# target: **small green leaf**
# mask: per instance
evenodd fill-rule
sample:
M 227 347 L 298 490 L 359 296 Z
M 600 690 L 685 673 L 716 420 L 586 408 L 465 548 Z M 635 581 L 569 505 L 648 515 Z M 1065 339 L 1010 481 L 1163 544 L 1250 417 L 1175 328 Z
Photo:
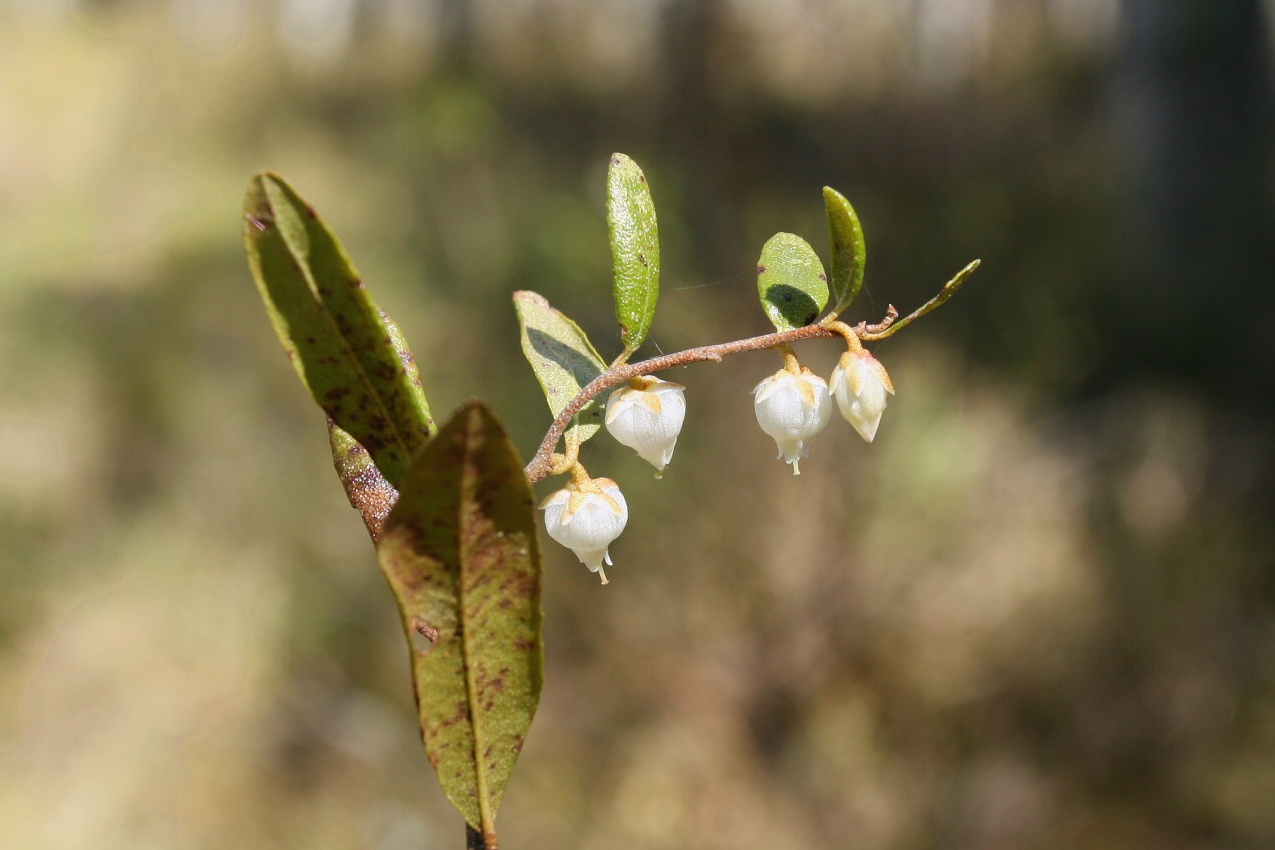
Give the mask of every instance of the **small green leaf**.
M 873 340 L 885 339 L 941 306 L 953 297 L 964 285 L 968 279 L 981 264 L 981 260 L 977 259 L 970 262 L 942 287 L 940 291 L 922 306 L 907 316 L 891 323 L 887 328 L 880 332 L 872 335 Z
M 392 484 L 401 480 L 411 460 L 435 428 L 410 352 L 393 322 L 374 303 L 338 240 L 313 210 L 280 176 L 263 172 L 252 179 L 245 200 L 244 233 L 250 268 L 280 341 L 313 398 L 335 423 L 369 451 L 377 467 Z
M 413 650 L 412 667 L 423 742 L 445 793 L 470 826 L 487 836 L 489 846 L 495 846 L 494 818 L 537 706 L 541 689 L 543 661 L 540 558 L 532 493 L 517 453 L 495 416 L 479 401 L 462 407 L 415 459 L 402 485 L 400 498 L 387 519 L 377 555 L 397 600 L 409 645 L 418 643 L 417 632 L 433 642 L 424 653 Z
M 827 278 L 820 260 L 809 244 L 796 235 L 782 232 L 772 237 L 764 245 L 758 263 L 758 288 L 760 300 L 769 319 L 779 331 L 805 326 L 811 322 L 827 304 L 829 295 Z
M 829 187 L 824 187 L 823 192 L 830 228 L 832 252 L 831 277 L 831 289 L 834 302 L 833 315 L 838 315 L 848 307 L 857 296 L 862 286 L 866 259 L 866 246 L 860 222 L 850 202 L 837 191 Z
M 643 343 L 651 326 L 659 296 L 660 274 L 660 251 L 655 207 L 645 176 L 635 162 L 624 154 L 616 153 L 611 157 L 607 185 L 607 221 L 613 261 L 613 284 L 617 318 L 625 351 L 618 362 L 622 362 Z
M 555 418 L 586 385 L 605 371 L 606 365 L 578 325 L 552 306 L 539 294 L 529 291 L 517 291 L 513 296 L 521 333 L 522 349 L 543 390 L 552 414 Z M 577 415 L 576 439 L 581 443 L 592 437 L 601 427 L 605 410 L 602 402 L 595 399 Z

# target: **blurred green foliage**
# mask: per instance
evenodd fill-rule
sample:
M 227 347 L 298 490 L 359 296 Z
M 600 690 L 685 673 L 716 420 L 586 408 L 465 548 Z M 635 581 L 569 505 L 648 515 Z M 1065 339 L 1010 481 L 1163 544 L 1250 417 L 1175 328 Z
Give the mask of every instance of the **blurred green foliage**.
M 658 483 L 631 452 L 597 439 L 586 447 L 589 470 L 622 482 L 633 513 L 605 591 L 565 552 L 547 553 L 545 693 L 501 813 L 503 843 L 515 847 L 1264 848 L 1275 841 L 1275 631 L 1269 267 L 1269 114 L 1257 0 L 1126 2 L 1118 26 L 1114 1 L 954 4 L 719 2 L 329 3 L 84 2 L 0 4 L 0 603 L 0 844 L 21 847 L 457 847 L 458 829 L 420 751 L 395 606 L 330 466 L 325 430 L 282 356 L 251 284 L 239 239 L 242 189 L 253 172 L 274 168 L 306 188 L 412 344 L 438 417 L 473 395 L 488 400 L 529 455 L 549 420 L 521 353 L 509 293 L 532 288 L 569 313 L 601 345 L 613 328 L 604 200 L 608 154 L 630 152 L 659 190 L 663 305 L 646 345 L 666 351 L 766 331 L 751 295 L 759 246 L 781 228 L 823 245 L 822 185 L 853 197 L 874 257 L 850 322 L 921 304 L 970 255 L 985 264 L 959 300 L 875 351 L 899 387 L 875 444 L 829 429 L 793 480 L 752 423 L 748 390 L 778 362 L 758 354 L 678 372 L 690 410 L 673 469 Z M 810 344 L 801 359 L 827 375 L 837 347 Z

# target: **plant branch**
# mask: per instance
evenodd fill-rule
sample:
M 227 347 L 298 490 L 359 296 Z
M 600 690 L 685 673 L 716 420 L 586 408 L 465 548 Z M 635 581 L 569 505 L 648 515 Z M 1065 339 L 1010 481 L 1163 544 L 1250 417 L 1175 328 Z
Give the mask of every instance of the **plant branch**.
M 888 315 L 883 327 L 874 330 L 870 328 L 858 334 L 865 341 L 879 341 L 887 338 L 916 320 L 938 308 L 956 294 L 982 262 L 977 259 L 968 264 L 943 286 L 940 292 L 919 308 L 905 318 L 895 321 L 897 313 L 891 306 L 894 316 Z M 856 331 L 863 329 L 861 325 Z
M 534 484 L 552 473 L 552 454 L 575 416 L 591 401 L 605 391 L 633 378 L 671 368 L 699 362 L 717 362 L 729 355 L 746 352 L 770 349 L 809 339 L 820 338 L 834 338 L 841 335 L 838 331 L 822 324 L 813 324 L 798 328 L 737 341 L 694 348 L 608 369 L 588 384 L 559 413 L 535 454 L 524 470 L 529 481 Z M 855 328 L 855 333 L 862 337 L 872 329 Z
M 467 824 L 465 825 L 466 834 L 466 850 L 496 850 L 495 836 L 494 834 L 489 837 L 484 836 L 483 832 L 476 830 Z

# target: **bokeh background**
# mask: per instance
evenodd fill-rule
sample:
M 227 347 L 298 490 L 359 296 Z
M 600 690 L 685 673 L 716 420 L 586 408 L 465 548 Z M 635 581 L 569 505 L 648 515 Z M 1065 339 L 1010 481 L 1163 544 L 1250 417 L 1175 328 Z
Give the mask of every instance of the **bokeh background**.
M 565 551 L 546 545 L 547 681 L 539 714 L 500 812 L 503 847 L 604 849 L 1267 848 L 1275 846 L 1275 321 L 1270 8 L 1257 0 L 0 0 L 0 845 L 15 850 L 198 848 L 459 848 L 462 834 L 418 746 L 403 638 L 371 549 L 330 468 L 323 423 L 281 354 L 245 268 L 239 204 L 250 175 L 266 167 L 283 173 L 322 211 L 414 346 L 436 415 L 475 395 L 490 400 L 529 456 L 549 417 L 519 350 L 509 292 L 537 289 L 616 354 L 602 193 L 608 155 L 623 150 L 645 167 L 659 209 L 666 276 L 649 354 L 765 332 L 752 269 L 763 240 L 793 230 L 826 253 L 820 186 L 836 186 L 856 204 L 869 240 L 867 288 L 850 319 L 914 308 L 973 257 L 985 263 L 958 300 L 875 350 L 899 387 L 873 446 L 833 422 L 795 479 L 754 424 L 749 389 L 780 362 L 763 352 L 668 375 L 688 387 L 690 417 L 666 478 L 603 437 L 586 447 L 589 470 L 621 481 L 633 512 L 605 589 Z M 826 376 L 837 346 L 815 341 L 799 353 Z

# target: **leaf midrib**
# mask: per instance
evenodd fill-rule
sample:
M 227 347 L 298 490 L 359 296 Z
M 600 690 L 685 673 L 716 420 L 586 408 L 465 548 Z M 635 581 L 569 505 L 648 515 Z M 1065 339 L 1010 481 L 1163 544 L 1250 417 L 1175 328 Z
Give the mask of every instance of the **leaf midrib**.
M 478 689 L 470 659 L 470 642 L 472 635 L 470 628 L 469 607 L 466 603 L 466 566 L 469 560 L 468 540 L 464 533 L 465 504 L 472 498 L 471 451 L 471 439 L 474 426 L 474 414 L 470 413 L 464 436 L 465 441 L 461 469 L 461 498 L 458 502 L 456 522 L 458 546 L 457 595 L 462 638 L 461 643 L 461 654 L 471 726 L 473 730 L 475 779 L 481 831 L 486 835 L 494 825 L 494 817 L 491 811 L 486 763 L 484 755 L 484 738 L 479 717 Z

